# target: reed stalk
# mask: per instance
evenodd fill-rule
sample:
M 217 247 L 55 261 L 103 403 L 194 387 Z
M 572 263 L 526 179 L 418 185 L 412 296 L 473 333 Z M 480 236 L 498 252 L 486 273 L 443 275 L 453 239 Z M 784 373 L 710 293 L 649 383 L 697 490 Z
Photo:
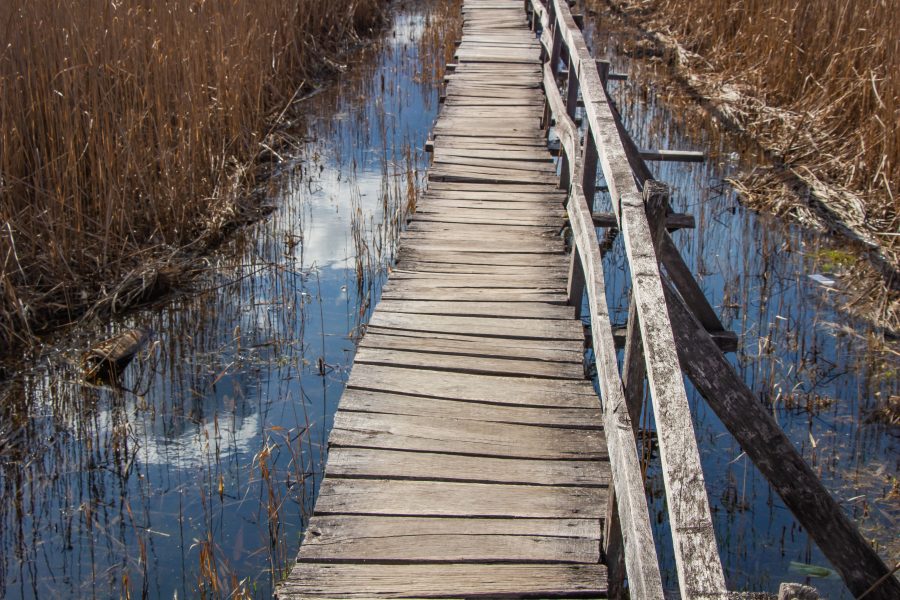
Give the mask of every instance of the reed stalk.
M 178 255 L 213 244 L 232 223 L 241 219 L 247 194 L 259 176 L 253 161 L 271 142 L 266 138 L 310 85 L 336 68 L 340 50 L 380 22 L 384 0 L 233 0 L 225 3 L 202 0 L 7 0 L 0 3 L 0 349 L 29 338 L 32 333 L 75 318 L 105 298 L 112 311 L 141 300 L 166 287 L 177 273 L 158 268 Z

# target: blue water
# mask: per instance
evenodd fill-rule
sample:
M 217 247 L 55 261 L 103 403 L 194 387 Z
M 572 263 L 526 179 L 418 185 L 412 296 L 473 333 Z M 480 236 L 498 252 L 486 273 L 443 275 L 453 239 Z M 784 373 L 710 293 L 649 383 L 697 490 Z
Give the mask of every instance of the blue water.
M 303 121 L 284 134 L 278 175 L 269 182 L 268 201 L 278 207 L 270 218 L 246 230 L 200 266 L 205 271 L 192 290 L 154 310 L 141 311 L 100 331 L 71 331 L 51 341 L 44 357 L 0 390 L 1 420 L 16 437 L 0 446 L 0 478 L 4 500 L 0 505 L 0 597 L 225 597 L 234 591 L 265 599 L 293 560 L 320 480 L 328 430 L 352 360 L 357 337 L 376 299 L 393 252 L 399 214 L 408 204 L 408 179 L 418 186 L 425 162 L 422 150 L 437 108 L 436 64 L 446 42 L 440 24 L 431 18 L 436 3 L 424 2 L 398 12 L 380 41 L 355 55 L 340 79 L 302 105 Z M 95 341 L 131 325 L 153 329 L 152 342 L 126 371 L 123 391 L 82 382 L 77 366 L 80 352 Z
M 293 561 L 321 477 L 323 450 L 361 328 L 374 305 L 394 249 L 399 215 L 409 201 L 409 178 L 420 185 L 426 158 L 421 151 L 437 109 L 439 71 L 452 45 L 435 15 L 444 3 L 433 0 L 401 9 L 381 41 L 355 57 L 339 81 L 301 106 L 306 119 L 292 127 L 266 197 L 278 208 L 268 219 L 244 231 L 204 263 L 192 291 L 97 330 L 72 330 L 49 341 L 42 356 L 0 389 L 0 596 L 12 598 L 75 597 L 227 597 L 233 590 L 254 597 L 271 597 L 272 585 Z M 711 123 L 660 97 L 644 67 L 617 54 L 617 37 L 598 32 L 595 46 L 633 79 L 613 85 L 613 94 L 641 147 L 702 149 L 712 156 L 705 164 L 664 164 L 656 167 L 658 178 L 672 185 L 674 210 L 695 214 L 698 228 L 675 234 L 685 256 L 726 325 L 741 334 L 742 346 L 732 362 L 867 535 L 879 542 L 884 556 L 897 556 L 898 498 L 893 495 L 900 457 L 897 430 L 867 420 L 880 398 L 898 393 L 898 356 L 879 350 L 869 325 L 840 309 L 844 293 L 829 290 L 808 277 L 812 274 L 832 275 L 826 251 L 844 246 L 820 234 L 744 209 L 725 179 L 753 159 L 737 141 L 719 134 Z M 807 579 L 791 562 L 828 565 L 699 396 L 690 395 L 725 572 L 732 589 L 775 590 L 780 581 Z M 127 369 L 123 391 L 82 382 L 77 366 L 81 350 L 116 331 L 133 326 L 152 328 L 152 342 Z M 646 453 L 651 510 L 668 589 L 677 587 L 657 458 L 651 447 Z M 609 301 L 615 321 L 624 323 L 628 301 L 624 255 L 618 238 L 605 257 Z M 836 576 L 808 580 L 831 598 L 849 598 Z

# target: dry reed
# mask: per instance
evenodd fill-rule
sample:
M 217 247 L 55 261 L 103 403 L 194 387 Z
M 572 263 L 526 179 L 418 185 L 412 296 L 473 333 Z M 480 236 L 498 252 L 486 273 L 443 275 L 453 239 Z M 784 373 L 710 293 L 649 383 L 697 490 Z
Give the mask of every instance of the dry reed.
M 815 197 L 832 205 L 827 208 L 867 241 L 882 248 L 896 267 L 900 251 L 900 138 L 900 35 L 900 11 L 892 0 L 837 0 L 770 2 L 759 0 L 608 0 L 635 18 L 645 28 L 662 34 L 657 37 L 675 48 L 674 62 L 689 73 L 688 80 L 773 153 L 790 173 L 807 183 Z
M 37 331 L 76 317 L 104 298 L 111 309 L 145 299 L 170 283 L 171 272 L 157 267 L 190 250 L 213 244 L 229 224 L 241 219 L 241 203 L 259 175 L 249 164 L 269 143 L 267 136 L 311 83 L 339 66 L 335 61 L 340 49 L 379 22 L 384 0 L 234 0 L 229 2 L 124 0 L 7 0 L 0 3 L 0 348 L 7 348 Z

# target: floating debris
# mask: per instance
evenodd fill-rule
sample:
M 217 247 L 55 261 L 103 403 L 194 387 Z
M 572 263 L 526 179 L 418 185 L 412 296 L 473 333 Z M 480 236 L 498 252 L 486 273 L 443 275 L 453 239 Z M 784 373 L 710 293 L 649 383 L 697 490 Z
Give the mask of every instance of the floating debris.
M 99 343 L 82 355 L 82 367 L 87 378 L 92 380 L 111 381 L 118 378 L 123 369 L 127 366 L 149 337 L 149 331 L 141 328 L 133 328 L 125 331 L 113 337 Z
M 813 274 L 808 277 L 823 286 L 833 287 L 835 283 L 834 279 L 822 274 Z

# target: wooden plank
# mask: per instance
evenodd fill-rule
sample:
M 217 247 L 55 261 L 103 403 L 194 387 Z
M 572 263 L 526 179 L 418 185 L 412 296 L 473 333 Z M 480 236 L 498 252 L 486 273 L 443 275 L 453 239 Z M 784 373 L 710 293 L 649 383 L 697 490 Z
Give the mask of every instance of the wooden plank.
M 336 447 L 329 454 L 329 476 L 336 477 L 378 479 L 399 479 L 480 483 L 504 483 L 531 486 L 588 486 L 606 488 L 609 484 L 609 463 L 601 460 L 572 460 L 560 461 L 420 452 L 399 451 L 365 447 Z
M 609 464 L 604 461 L 583 461 L 575 460 L 559 461 L 471 456 L 433 453 L 396 451 L 383 449 L 337 447 L 329 451 L 328 472 L 330 477 L 343 478 L 419 480 L 473 483 L 501 483 L 531 486 L 571 486 L 608 488 L 610 479 Z
M 425 332 L 416 332 L 369 328 L 360 345 L 362 347 L 385 348 L 391 349 L 464 355 L 468 356 L 512 359 L 517 358 L 543 362 L 565 362 L 574 365 L 583 365 L 583 354 L 580 349 L 570 344 L 557 344 L 543 340 L 513 340 L 454 334 L 436 334 Z
M 561 193 L 552 186 L 540 184 L 478 184 L 435 182 L 427 187 L 429 192 L 433 190 L 444 190 L 456 192 L 475 192 L 480 194 L 493 192 L 508 195 L 535 194 L 558 197 L 562 202 L 565 198 L 565 194 Z M 540 142 L 539 147 L 546 148 L 546 142 Z
M 573 429 L 466 420 L 435 416 L 388 415 L 377 413 L 359 413 L 339 411 L 329 438 L 330 447 L 355 447 L 492 457 L 523 458 L 547 460 L 589 460 L 606 458 L 605 440 L 597 430 Z
M 398 259 L 398 264 L 402 264 L 408 261 L 412 263 L 445 263 L 463 265 L 520 266 L 532 266 L 536 264 L 547 265 L 548 267 L 565 268 L 566 260 L 562 254 L 548 255 L 536 259 L 533 254 L 521 254 L 490 252 L 474 252 L 454 251 L 438 252 L 405 248 Z
M 583 328 L 581 324 L 572 320 L 502 318 L 431 315 L 412 315 L 401 313 L 392 313 L 375 311 L 370 321 L 370 326 L 393 329 L 441 333 L 457 333 L 471 335 L 498 336 L 510 339 L 541 339 L 582 341 L 584 336 Z
M 535 378 L 530 379 L 483 375 L 455 374 L 451 376 L 444 372 L 360 364 L 353 372 L 353 376 L 348 383 L 348 388 L 399 393 L 412 390 L 423 396 L 522 406 L 595 408 L 598 401 L 589 382 Z
M 412 281 L 394 283 L 382 292 L 382 299 L 413 300 L 419 300 L 428 301 L 432 300 L 445 301 L 449 300 L 463 302 L 467 301 L 516 302 L 549 302 L 561 304 L 565 304 L 566 300 L 565 294 L 559 290 L 543 289 L 494 288 L 486 290 L 475 288 L 459 288 L 437 287 Z
M 277 589 L 279 598 L 414 598 L 520 598 L 599 597 L 605 595 L 606 570 L 602 565 L 541 565 L 489 564 L 485 565 L 453 564 L 386 565 L 297 563 L 287 580 Z
M 581 364 L 567 363 L 543 363 L 527 360 L 446 354 L 413 350 L 382 349 L 368 347 L 360 349 L 354 359 L 356 363 L 402 367 L 407 368 L 423 368 L 431 370 L 478 374 L 526 377 L 539 377 L 565 379 L 584 379 L 584 370 Z
M 600 562 L 599 547 L 600 529 L 598 520 L 578 519 L 481 519 L 475 524 L 469 519 L 357 516 L 318 517 L 312 518 L 306 533 L 306 539 L 299 556 L 300 562 L 362 562 L 371 561 L 380 563 L 403 562 L 462 563 L 481 562 L 543 562 L 596 564 Z
M 607 494 L 603 488 L 587 487 L 566 487 L 397 480 L 335 479 L 326 477 L 322 484 L 316 506 L 316 515 L 357 514 L 411 516 L 441 516 L 479 518 L 484 517 L 522 518 L 583 518 L 602 519 Z
M 413 218 L 402 237 L 413 237 L 417 234 L 426 234 L 431 238 L 437 238 L 444 237 L 450 239 L 455 238 L 482 239 L 486 236 L 497 243 L 544 244 L 562 244 L 559 232 L 561 223 L 552 225 L 521 227 L 512 227 L 506 224 L 474 223 L 468 223 L 463 227 L 459 227 L 459 223 L 442 223 L 438 221 Z
M 511 306 L 505 303 L 491 302 L 420 301 L 383 300 L 378 304 L 379 310 L 387 312 L 395 312 L 415 314 L 431 314 L 440 315 L 504 317 L 547 319 L 574 319 L 574 310 L 570 307 L 561 306 L 556 304 L 535 302 L 521 303 Z
M 439 416 L 447 418 L 487 422 L 587 429 L 600 429 L 600 408 L 544 408 L 505 406 L 453 400 L 445 400 L 405 394 L 394 394 L 355 390 L 348 390 L 341 396 L 340 411 L 362 412 L 427 417 Z
M 547 228 L 557 231 L 562 228 L 564 221 L 558 217 L 542 215 L 538 216 L 524 216 L 510 212 L 478 210 L 444 210 L 432 212 L 426 209 L 418 211 L 412 222 L 417 223 L 436 223 L 474 225 L 501 225 L 513 231 L 522 231 L 522 228 L 530 228 L 534 227 Z

